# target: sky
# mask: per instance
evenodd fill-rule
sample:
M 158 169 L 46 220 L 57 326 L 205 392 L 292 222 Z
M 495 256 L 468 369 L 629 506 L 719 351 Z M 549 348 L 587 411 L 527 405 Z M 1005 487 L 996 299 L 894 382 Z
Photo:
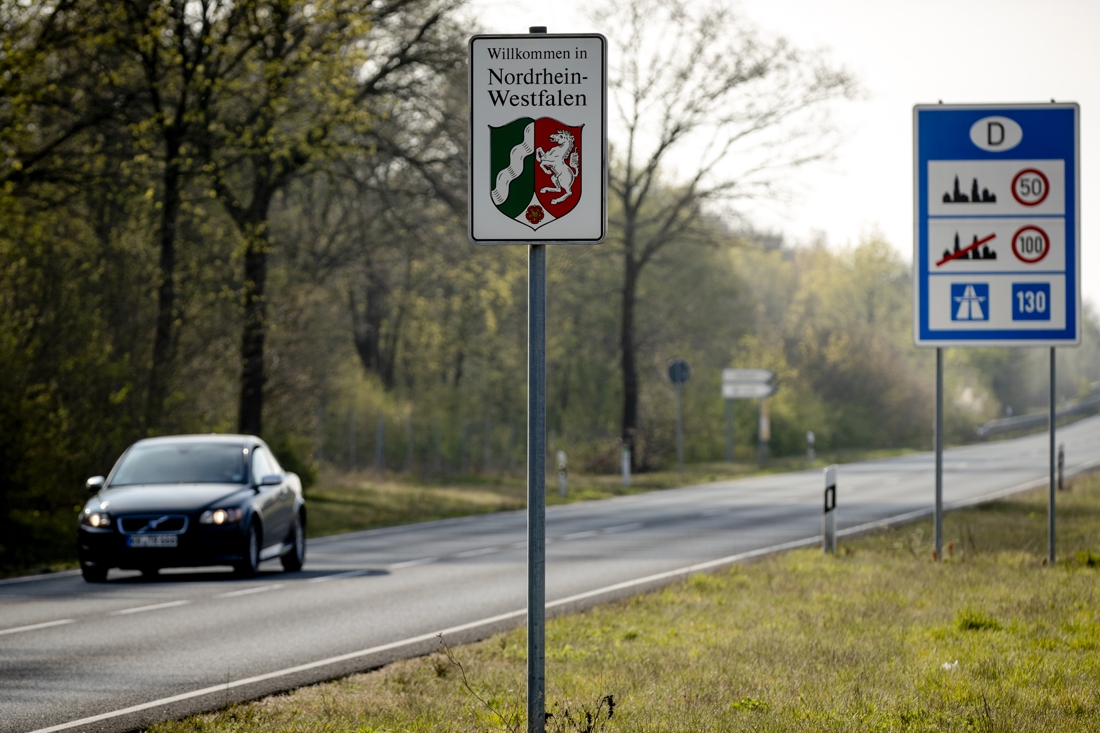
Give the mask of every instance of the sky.
M 1100 310 L 1100 220 L 1100 90 L 1100 0 L 1048 0 L 1043 3 L 1006 0 L 743 0 L 737 4 L 744 18 L 770 36 L 783 36 L 800 48 L 827 50 L 830 60 L 854 73 L 864 90 L 863 99 L 842 104 L 834 118 L 844 138 L 833 159 L 800 170 L 790 181 L 791 194 L 784 202 L 752 202 L 741 210 L 757 229 L 783 233 L 790 244 L 804 244 L 823 237 L 830 246 L 847 246 L 870 236 L 881 236 L 911 261 L 913 245 L 912 105 L 934 103 L 1077 102 L 1081 108 L 1081 210 L 1082 291 L 1084 299 Z M 582 12 L 602 0 L 559 0 L 553 4 L 531 0 L 473 0 L 474 14 L 486 32 L 525 33 L 530 25 L 547 25 L 550 32 L 599 32 Z

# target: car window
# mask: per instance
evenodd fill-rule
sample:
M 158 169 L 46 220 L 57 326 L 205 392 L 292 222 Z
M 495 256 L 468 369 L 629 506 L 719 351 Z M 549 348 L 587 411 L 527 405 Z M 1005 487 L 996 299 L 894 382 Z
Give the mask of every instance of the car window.
M 253 449 L 252 462 L 252 479 L 254 483 L 258 483 L 264 476 L 279 472 L 272 466 L 271 458 L 263 447 L 258 446 Z
M 246 479 L 246 466 L 243 446 L 223 443 L 208 444 L 188 442 L 184 443 L 159 443 L 148 445 L 135 445 L 125 454 L 110 483 L 111 486 L 146 484 L 227 483 L 244 483 Z

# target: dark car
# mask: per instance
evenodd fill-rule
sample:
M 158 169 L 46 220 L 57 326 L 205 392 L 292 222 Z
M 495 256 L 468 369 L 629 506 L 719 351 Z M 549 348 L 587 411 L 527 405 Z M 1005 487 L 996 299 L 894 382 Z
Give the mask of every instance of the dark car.
M 134 444 L 121 456 L 106 479 L 100 475 L 87 480 L 87 488 L 97 493 L 87 502 L 79 517 L 78 550 L 82 575 L 87 582 L 104 582 L 110 568 L 137 569 L 147 576 L 155 576 L 164 567 L 231 565 L 239 575 L 255 575 L 261 561 L 279 556 L 284 570 L 299 571 L 305 560 L 306 513 L 299 476 L 284 471 L 263 441 L 255 437 L 236 435 L 194 435 L 145 439 Z

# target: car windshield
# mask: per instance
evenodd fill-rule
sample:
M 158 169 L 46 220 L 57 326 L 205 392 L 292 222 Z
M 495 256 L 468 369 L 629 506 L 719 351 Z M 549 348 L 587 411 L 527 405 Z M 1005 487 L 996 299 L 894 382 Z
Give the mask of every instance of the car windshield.
M 189 443 L 141 445 L 135 446 L 127 452 L 110 483 L 111 487 L 141 484 L 214 483 L 244 483 L 246 479 L 245 453 L 243 446 L 223 443 Z

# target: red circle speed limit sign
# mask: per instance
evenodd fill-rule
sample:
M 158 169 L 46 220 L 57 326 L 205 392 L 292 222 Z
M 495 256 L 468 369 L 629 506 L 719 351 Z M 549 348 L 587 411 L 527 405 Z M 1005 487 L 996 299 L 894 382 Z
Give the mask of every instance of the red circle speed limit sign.
M 1017 173 L 1012 182 L 1011 191 L 1017 202 L 1025 206 L 1035 206 L 1041 203 L 1047 198 L 1049 191 L 1049 181 L 1043 172 L 1037 169 L 1027 168 Z
M 1044 258 L 1050 250 L 1050 239 L 1046 232 L 1037 226 L 1030 225 L 1021 228 L 1012 236 L 1012 251 L 1018 259 L 1029 264 L 1038 262 Z

